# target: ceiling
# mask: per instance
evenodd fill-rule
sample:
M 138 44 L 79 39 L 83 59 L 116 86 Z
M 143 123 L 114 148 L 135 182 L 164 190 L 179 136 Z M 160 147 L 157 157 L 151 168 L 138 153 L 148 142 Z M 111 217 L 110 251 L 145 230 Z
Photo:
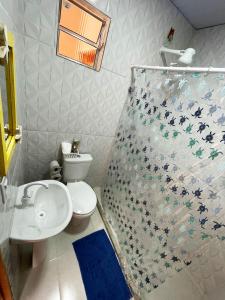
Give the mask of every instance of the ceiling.
M 220 25 L 225 23 L 225 0 L 171 0 L 171 1 L 181 12 L 191 24 L 192 24 L 195 29 L 200 29 L 213 26 Z

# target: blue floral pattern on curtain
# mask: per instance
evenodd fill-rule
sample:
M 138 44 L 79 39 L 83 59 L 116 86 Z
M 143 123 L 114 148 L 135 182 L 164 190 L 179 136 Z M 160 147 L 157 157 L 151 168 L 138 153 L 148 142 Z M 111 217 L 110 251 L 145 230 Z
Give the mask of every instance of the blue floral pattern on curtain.
M 122 114 L 113 151 L 113 156 L 109 168 L 105 184 L 103 196 L 103 204 L 108 218 L 117 234 L 123 254 L 126 258 L 128 266 L 140 290 L 148 292 L 162 284 L 166 279 L 190 264 L 192 259 L 210 239 L 216 237 L 221 240 L 225 239 L 224 195 L 225 181 L 225 75 L 221 73 L 203 73 L 181 72 L 135 69 L 126 105 Z

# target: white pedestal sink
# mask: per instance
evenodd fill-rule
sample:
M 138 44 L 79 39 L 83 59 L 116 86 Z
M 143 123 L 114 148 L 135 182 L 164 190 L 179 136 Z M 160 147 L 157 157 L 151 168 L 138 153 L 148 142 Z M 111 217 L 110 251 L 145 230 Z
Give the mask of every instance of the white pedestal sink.
M 28 192 L 30 197 L 24 206 L 23 200 L 24 190 L 27 185 L 23 185 L 19 187 L 16 201 L 12 227 L 10 238 L 15 241 L 20 242 L 36 242 L 41 241 L 57 234 L 64 230 L 70 221 L 73 213 L 71 198 L 67 188 L 65 185 L 57 181 L 51 180 L 44 180 L 39 182 L 48 185 L 47 189 L 44 187 L 39 185 L 34 185 L 30 186 Z M 34 182 L 34 184 L 38 183 L 38 182 Z

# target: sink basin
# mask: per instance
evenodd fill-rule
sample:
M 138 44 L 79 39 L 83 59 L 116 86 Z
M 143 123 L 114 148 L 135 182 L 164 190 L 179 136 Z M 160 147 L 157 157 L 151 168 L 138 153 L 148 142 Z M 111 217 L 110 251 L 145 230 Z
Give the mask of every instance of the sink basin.
M 73 209 L 72 208 L 72 202 L 67 187 L 63 184 L 57 181 L 51 180 L 44 180 L 40 182 L 48 185 L 48 189 L 39 185 L 31 185 L 28 190 L 30 197 L 28 200 L 26 205 L 22 205 L 22 199 L 26 185 L 23 185 L 19 187 L 16 201 L 12 227 L 10 238 L 14 240 L 28 242 L 35 242 L 43 240 L 55 235 L 63 231 L 70 221 L 72 216 Z

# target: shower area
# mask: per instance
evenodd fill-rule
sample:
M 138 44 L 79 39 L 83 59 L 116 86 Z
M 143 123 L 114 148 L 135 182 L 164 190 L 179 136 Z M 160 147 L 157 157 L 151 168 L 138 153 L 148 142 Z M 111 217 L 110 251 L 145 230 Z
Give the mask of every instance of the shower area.
M 104 210 L 107 218 L 118 242 L 123 259 L 125 272 L 129 274 L 131 286 L 140 299 L 176 299 L 168 296 L 157 298 L 157 291 L 167 285 L 176 291 L 179 287 L 179 280 L 185 273 L 184 284 L 188 286 L 190 281 L 195 294 L 190 299 L 221 299 L 215 295 L 210 298 L 204 298 L 205 293 L 214 289 L 218 291 L 224 284 L 225 238 L 224 192 L 225 184 L 225 69 L 208 68 L 133 66 L 131 70 L 131 83 L 125 105 L 120 120 L 112 152 L 112 158 L 110 163 L 102 197 Z M 175 283 L 167 284 L 175 277 Z

